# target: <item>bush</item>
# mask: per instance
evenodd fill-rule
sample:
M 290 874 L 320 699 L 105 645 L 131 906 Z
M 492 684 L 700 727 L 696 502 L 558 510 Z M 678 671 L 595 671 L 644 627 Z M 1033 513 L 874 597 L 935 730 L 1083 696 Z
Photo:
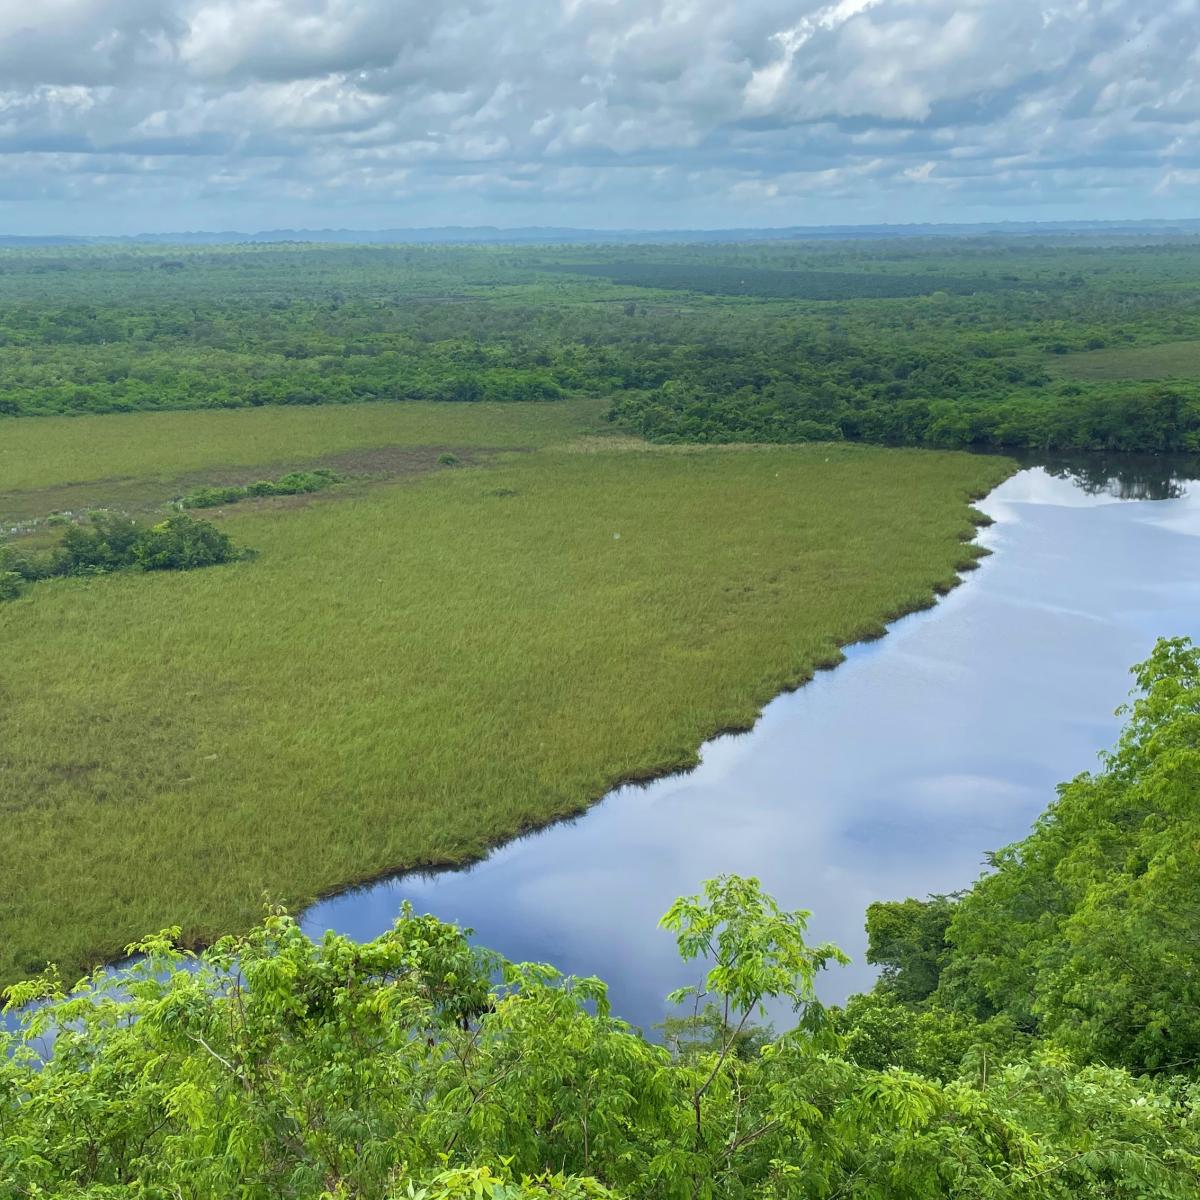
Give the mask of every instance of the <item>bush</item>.
M 232 561 L 238 556 L 231 539 L 209 522 L 202 521 L 180 514 L 169 518 L 140 534 L 133 546 L 133 561 L 144 570 L 185 570 Z
M 21 551 L 12 546 L 0 546 L 0 572 L 13 573 L 26 582 L 32 582 L 46 577 L 54 573 L 54 563 L 49 555 L 36 555 Z
M 128 517 L 98 512 L 90 515 L 90 525 L 69 525 L 64 532 L 62 545 L 63 569 L 55 572 L 59 574 L 79 574 L 94 571 L 114 570 L 131 565 L 134 557 L 134 547 L 140 533 L 140 527 Z
M 234 503 L 246 496 L 247 490 L 241 487 L 220 487 L 204 488 L 179 501 L 180 506 L 184 508 L 198 508 L 215 507 L 229 503 Z
M 320 468 L 315 470 L 290 472 L 280 477 L 272 486 L 272 494 L 303 494 L 319 491 L 341 481 L 342 476 L 331 470 Z
M 27 582 L 54 577 L 91 575 L 130 569 L 153 570 L 185 570 L 228 562 L 243 556 L 226 534 L 210 523 L 180 513 L 147 529 L 127 517 L 104 513 L 92 513 L 88 524 L 70 525 L 65 531 L 60 547 L 40 554 L 22 552 L 11 546 L 0 546 L 0 601 L 15 598 Z
M 305 494 L 323 490 L 341 482 L 343 477 L 331 470 L 320 468 L 315 470 L 290 472 L 275 480 L 260 480 L 243 486 L 239 485 L 203 488 L 177 501 L 180 508 L 204 508 L 236 503 L 244 499 L 281 495 Z

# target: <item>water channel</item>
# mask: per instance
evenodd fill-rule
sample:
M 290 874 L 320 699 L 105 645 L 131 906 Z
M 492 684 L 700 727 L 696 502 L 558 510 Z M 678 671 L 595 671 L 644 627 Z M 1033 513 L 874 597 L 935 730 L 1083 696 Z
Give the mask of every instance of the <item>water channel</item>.
M 879 641 L 848 648 L 846 663 L 770 703 L 753 731 L 708 742 L 694 772 L 617 790 L 580 818 L 509 843 L 470 869 L 401 876 L 321 902 L 306 913 L 302 925 L 314 937 L 331 928 L 366 940 L 389 928 L 403 902 L 474 928 L 478 940 L 512 959 L 549 961 L 570 974 L 597 974 L 609 982 L 615 1012 L 648 1029 L 663 1018 L 665 993 L 697 974 L 677 962 L 671 937 L 655 926 L 672 899 L 720 872 L 756 875 L 784 906 L 810 908 L 812 938 L 834 940 L 855 962 L 823 977 L 821 992 L 831 1002 L 870 985 L 874 972 L 864 961 L 864 911 L 871 901 L 959 890 L 979 875 L 985 852 L 1020 837 L 1054 794 L 1055 784 L 1093 766 L 1119 727 L 1113 711 L 1129 692 L 1129 667 L 1147 655 L 1158 635 L 1200 636 L 1200 482 L 1200 463 L 1093 459 L 1024 468 L 979 504 L 995 521 L 979 538 L 994 553 L 933 609 L 902 619 Z

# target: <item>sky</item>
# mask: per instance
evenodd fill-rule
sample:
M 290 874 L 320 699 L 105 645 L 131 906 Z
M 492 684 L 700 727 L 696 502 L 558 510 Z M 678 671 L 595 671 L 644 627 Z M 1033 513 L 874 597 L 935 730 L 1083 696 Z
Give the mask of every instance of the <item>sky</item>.
M 1200 217 L 1200 0 L 366 0 L 0 0 L 0 233 L 120 234 L 185 230 L 474 225 L 672 229 L 936 221 Z

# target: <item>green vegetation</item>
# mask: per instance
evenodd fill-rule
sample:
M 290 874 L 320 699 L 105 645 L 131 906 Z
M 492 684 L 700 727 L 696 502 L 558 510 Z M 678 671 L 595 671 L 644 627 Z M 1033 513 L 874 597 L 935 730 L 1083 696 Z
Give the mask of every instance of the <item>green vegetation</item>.
M 854 271 L 775 269 L 744 265 L 693 262 L 620 261 L 601 263 L 565 264 L 558 269 L 575 273 L 601 276 L 621 284 L 662 289 L 694 291 L 704 294 L 809 300 L 844 300 L 925 296 L 938 292 L 969 295 L 1019 286 L 1019 280 L 988 275 L 966 278 L 938 273 L 907 274 Z
M 1200 378 L 1200 341 L 1190 340 L 1152 345 L 1090 350 L 1066 355 L 1056 365 L 1056 370 L 1075 379 L 1091 381 L 1130 380 L 1144 381 Z
M 310 470 L 290 472 L 274 480 L 258 480 L 251 484 L 207 487 L 180 498 L 177 502 L 180 508 L 207 508 L 236 503 L 246 499 L 305 494 L 309 494 L 327 489 L 342 481 L 343 477 L 336 472 L 325 468 L 315 468 Z
M 1200 337 L 1200 239 L 1170 236 L 1146 243 L 1002 238 L 632 247 L 260 246 L 0 250 L 0 411 L 16 415 L 120 413 L 140 410 L 349 404 L 357 401 L 560 402 L 567 397 L 602 399 L 622 428 L 655 440 L 778 442 L 833 439 L 944 447 L 981 446 L 1168 452 L 1200 449 L 1200 374 L 1193 349 Z
M 998 855 L 994 869 L 960 900 L 878 906 L 871 914 L 872 953 L 889 967 L 875 992 L 828 1012 L 814 998 L 818 972 L 845 959 L 835 946 L 806 943 L 807 911 L 782 912 L 752 878 L 722 877 L 673 905 L 660 922 L 701 977 L 671 999 L 693 1001 L 692 1034 L 656 1044 L 610 1015 L 602 981 L 562 977 L 546 964 L 511 964 L 471 945 L 463 931 L 406 908 L 389 934 L 363 946 L 331 933 L 315 945 L 279 910 L 246 936 L 225 938 L 198 959 L 176 949 L 177 928 L 129 948 L 147 957 L 114 980 L 98 974 L 67 997 L 55 974 L 12 989 L 12 1003 L 44 1000 L 0 1046 L 0 1168 L 18 1195 L 226 1197 L 531 1200 L 622 1197 L 626 1200 L 920 1200 L 986 1197 L 996 1200 L 1188 1200 L 1200 1193 L 1200 1073 L 1196 917 L 1200 895 L 1200 648 L 1168 640 L 1136 671 L 1140 694 L 1104 771 L 1072 780 L 1026 840 Z M 781 1037 L 751 1027 L 765 1000 L 791 1005 L 797 1024 Z M 47 1059 L 44 1034 L 57 1033 Z
M 788 387 L 726 398 L 703 388 L 669 385 L 647 395 L 626 397 L 614 405 L 613 418 L 658 441 L 822 441 L 840 436 L 899 445 L 1035 447 L 1045 449 L 1072 447 L 1157 453 L 1200 450 L 1200 389 L 1194 386 L 1082 395 L 1066 390 L 1052 400 L 1036 395 L 988 402 L 943 395 L 932 401 L 918 398 L 875 407 L 831 422 L 820 418 L 816 410 L 795 402 L 795 393 Z
M 570 406 L 508 405 L 493 435 L 481 409 L 469 409 L 477 445 L 542 443 L 542 449 L 494 456 L 486 466 L 436 470 L 339 490 L 327 501 L 302 507 L 232 506 L 219 526 L 259 557 L 214 571 L 52 579 L 0 609 L 5 701 L 0 708 L 0 799 L 7 830 L 0 848 L 0 981 L 10 982 L 54 959 L 71 969 L 110 956 L 139 931 L 169 920 L 195 942 L 254 922 L 264 893 L 291 905 L 394 868 L 469 860 L 500 839 L 588 805 L 618 781 L 691 765 L 703 739 L 723 728 L 749 726 L 767 699 L 838 659 L 840 644 L 880 632 L 886 619 L 927 603 L 977 557 L 967 499 L 985 492 L 1012 468 L 1004 459 L 863 447 L 657 448 L 626 440 L 566 436 L 547 446 L 547 415 L 561 423 Z M 142 458 L 149 472 L 196 468 L 223 453 L 302 462 L 301 446 L 362 445 L 365 415 L 377 415 L 375 455 L 398 443 L 462 444 L 466 406 L 447 407 L 453 440 L 424 405 L 311 411 L 198 412 L 11 423 L 23 441 L 24 502 L 61 508 L 61 485 L 89 471 L 97 489 Z M 575 408 L 575 430 L 588 431 L 596 409 Z M 159 482 L 162 502 L 180 490 Z
M 1200 450 L 1200 243 L 979 242 L 611 248 L 275 247 L 0 251 L 0 601 L 0 815 L 0 977 L 21 1028 L 0 1036 L 0 1200 L 224 1200 L 727 1200 L 1192 1200 L 1200 1186 L 1200 649 L 1166 640 L 1140 668 L 1124 734 L 1099 771 L 1066 783 L 1044 817 L 965 894 L 875 904 L 868 913 L 869 958 L 884 969 L 876 990 L 829 1012 L 814 1000 L 817 973 L 845 960 L 838 947 L 805 942 L 807 912 L 781 912 L 755 881 L 726 876 L 674 904 L 661 921 L 702 977 L 659 1044 L 611 1017 L 603 983 L 500 960 L 453 927 L 406 910 L 391 933 L 365 946 L 331 934 L 314 946 L 282 909 L 395 869 L 470 861 L 497 841 L 583 808 L 615 784 L 689 766 L 705 737 L 750 725 L 765 701 L 951 586 L 979 558 L 970 503 L 1013 469 L 1008 459 L 846 443 L 1178 451 Z M 59 975 L 115 957 L 134 934 L 166 925 L 133 966 L 64 994 Z M 766 1002 L 793 1007 L 797 1025 L 780 1036 L 756 1024 Z M 199 522 L 177 508 L 221 509 Z
M 90 576 L 125 570 L 187 570 L 229 562 L 245 556 L 235 548 L 229 536 L 210 523 L 179 514 L 146 528 L 120 515 L 99 512 L 91 514 L 86 524 L 67 524 L 60 543 L 48 551 L 23 551 L 15 547 L 0 545 L 0 599 L 17 599 L 25 583 L 67 576 Z
M 604 402 L 575 401 L 552 405 L 451 405 L 415 402 L 403 405 L 357 404 L 330 408 L 171 412 L 15 421 L 0 423 L 0 516 L 18 511 L 19 498 L 30 492 L 46 492 L 77 483 L 108 485 L 120 477 L 170 481 L 189 473 L 222 469 L 255 470 L 281 462 L 290 464 L 387 448 L 469 447 L 483 449 L 529 449 L 563 442 L 603 427 Z M 53 498 L 27 496 L 40 513 Z M 160 503 L 172 496 L 159 490 Z
M 1068 783 L 1028 837 L 992 856 L 992 872 L 961 899 L 876 905 L 870 914 L 871 955 L 885 966 L 883 988 L 902 999 L 974 1018 L 999 1019 L 1061 1045 L 1082 1061 L 1101 1061 L 1143 1072 L 1199 1071 L 1200 1049 L 1200 791 L 1200 648 L 1177 639 L 1160 641 L 1150 659 L 1135 669 L 1139 696 L 1128 709 L 1125 731 L 1099 773 L 1082 775 Z

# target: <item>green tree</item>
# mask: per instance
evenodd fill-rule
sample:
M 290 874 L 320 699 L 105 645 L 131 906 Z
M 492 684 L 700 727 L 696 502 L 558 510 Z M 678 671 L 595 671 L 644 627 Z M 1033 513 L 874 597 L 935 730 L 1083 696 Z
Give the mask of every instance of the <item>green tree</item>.
M 24 1005 L 15 1034 L 0 1034 L 0 1196 L 113 1200 L 118 1196 L 267 1200 L 601 1200 L 751 1200 L 923 1200 L 975 1196 L 1030 1200 L 1072 1200 L 1079 1195 L 1186 1200 L 1200 1188 L 1200 1128 L 1196 1089 L 1185 1080 L 1164 1088 L 1109 1067 L 1082 1067 L 1050 1048 L 988 1070 L 942 1079 L 892 1067 L 876 1070 L 847 1058 L 829 1021 L 808 1020 L 751 1053 L 739 1054 L 725 1024 L 713 1049 L 675 1056 L 610 1015 L 604 986 L 597 980 L 564 978 L 545 964 L 509 964 L 474 947 L 462 930 L 405 909 L 389 934 L 361 946 L 332 932 L 314 944 L 279 910 L 245 936 L 225 938 L 200 956 L 176 949 L 174 929 L 129 947 L 138 961 L 114 974 L 97 973 L 66 994 L 55 974 L 10 989 L 9 1012 Z M 702 987 L 743 1017 L 769 998 L 790 998 L 802 1018 L 814 1016 L 813 977 L 839 951 L 803 943 L 804 914 L 781 912 L 753 881 L 724 876 L 666 914 L 686 957 L 711 962 Z
M 910 1003 L 924 1000 L 936 990 L 949 949 L 945 937 L 953 912 L 954 898 L 946 896 L 932 896 L 924 902 L 910 898 L 903 901 L 873 903 L 868 907 L 866 925 L 868 936 L 867 961 L 882 966 L 882 984 L 902 1001 Z
M 1122 711 L 1128 719 L 1115 750 L 1103 756 L 1103 769 L 1065 784 L 1030 836 L 994 856 L 995 872 L 984 877 L 956 907 L 946 936 L 954 949 L 942 974 L 941 997 L 947 1003 L 1006 1013 L 1088 1058 L 1144 1069 L 1169 1070 L 1200 1061 L 1200 771 L 1200 650 L 1185 639 L 1162 639 L 1147 660 L 1135 668 L 1136 698 Z
M 89 515 L 88 524 L 69 524 L 64 529 L 61 546 L 60 573 L 69 574 L 116 570 L 129 565 L 135 556 L 135 548 L 142 530 L 132 519 L 119 514 L 95 512 Z
M 196 520 L 180 513 L 140 532 L 133 547 L 133 561 L 144 570 L 183 570 L 229 562 L 238 556 L 229 536 L 209 522 Z

